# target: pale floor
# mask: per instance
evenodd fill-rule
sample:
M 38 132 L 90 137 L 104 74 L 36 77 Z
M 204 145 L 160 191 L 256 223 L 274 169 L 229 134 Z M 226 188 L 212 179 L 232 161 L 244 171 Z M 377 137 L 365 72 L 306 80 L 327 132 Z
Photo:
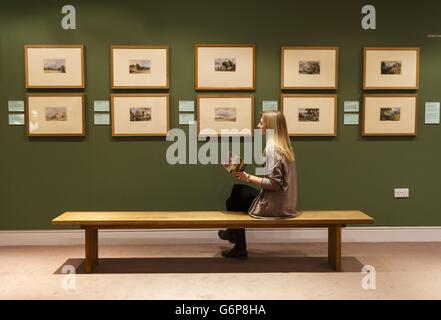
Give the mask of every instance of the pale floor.
M 349 243 L 343 245 L 343 272 L 334 274 L 326 262 L 326 243 L 312 244 L 249 244 L 250 257 L 246 262 L 220 258 L 220 250 L 229 246 L 217 245 L 190 245 L 102 246 L 100 250 L 101 262 L 95 274 L 84 274 L 82 270 L 83 246 L 37 247 L 0 247 L 0 299 L 441 299 L 441 243 Z M 364 290 L 361 281 L 366 275 L 361 273 L 362 265 L 372 265 L 376 271 L 376 290 Z M 72 265 L 77 267 L 75 278 L 61 273 L 63 265 Z M 72 285 L 74 282 L 77 288 L 68 290 L 62 284 Z

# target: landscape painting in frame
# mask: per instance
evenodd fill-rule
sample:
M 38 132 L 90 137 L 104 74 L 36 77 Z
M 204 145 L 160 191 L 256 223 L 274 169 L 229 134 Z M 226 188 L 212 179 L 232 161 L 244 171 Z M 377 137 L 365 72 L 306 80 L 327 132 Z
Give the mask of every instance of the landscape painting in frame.
M 367 94 L 363 96 L 363 121 L 362 134 L 365 136 L 415 136 L 417 132 L 418 98 L 417 94 Z
M 66 60 L 64 59 L 44 59 L 44 72 L 47 73 L 60 73 L 65 74 L 66 72 Z
M 320 109 L 318 108 L 299 108 L 299 114 L 298 121 L 301 122 L 319 122 L 320 120 Z
M 72 89 L 85 87 L 84 72 L 84 49 L 83 45 L 25 45 L 25 70 L 26 88 L 43 88 L 54 89 L 61 88 Z
M 234 58 L 216 58 L 215 61 L 215 72 L 235 72 L 236 70 L 236 59 Z
M 196 45 L 195 50 L 195 90 L 255 90 L 255 45 Z
M 130 111 L 130 121 L 132 122 L 147 121 L 151 121 L 152 119 L 151 112 L 151 108 L 147 107 L 143 107 L 139 108 L 130 108 L 129 113 Z
M 281 52 L 281 89 L 338 89 L 338 55 L 339 51 L 337 47 L 282 47 Z
M 27 94 L 26 99 L 26 116 L 27 132 L 28 136 L 85 136 L 85 101 L 84 94 Z
M 281 96 L 282 111 L 285 116 L 287 122 L 288 134 L 291 136 L 336 136 L 337 95 L 315 94 L 285 94 Z
M 169 129 L 169 94 L 113 94 L 111 97 L 112 131 L 112 136 L 166 136 Z
M 129 60 L 129 74 L 150 74 L 151 70 L 151 60 Z
M 198 105 L 197 115 L 198 133 L 200 137 L 219 136 L 223 136 L 227 137 L 234 136 L 250 136 L 253 128 L 254 103 L 254 99 L 253 95 L 200 95 L 197 97 Z
M 169 48 L 166 46 L 111 46 L 111 83 L 112 89 L 168 89 L 169 85 Z
M 419 66 L 420 48 L 364 48 L 363 81 L 363 89 L 368 90 L 395 89 L 417 90 L 419 87 Z
M 67 121 L 67 108 L 65 107 L 46 107 L 45 110 L 45 115 L 46 121 Z
M 215 108 L 215 121 L 219 121 L 234 122 L 237 120 L 236 113 L 237 109 L 235 108 L 224 108 L 220 107 L 222 108 Z

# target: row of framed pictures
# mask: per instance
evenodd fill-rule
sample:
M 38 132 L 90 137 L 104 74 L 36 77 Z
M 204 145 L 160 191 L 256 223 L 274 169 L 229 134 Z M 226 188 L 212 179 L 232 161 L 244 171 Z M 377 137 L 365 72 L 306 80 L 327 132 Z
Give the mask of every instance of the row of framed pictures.
M 256 45 L 195 45 L 195 90 L 256 90 Z M 84 45 L 26 45 L 25 50 L 25 75 L 27 88 L 85 88 L 84 65 Z M 111 68 L 111 89 L 169 89 L 169 46 L 111 46 L 110 52 Z M 335 47 L 281 47 L 281 89 L 338 89 L 338 73 L 339 49 Z M 363 81 L 363 89 L 419 89 L 419 48 L 364 48 Z
M 85 136 L 85 95 L 76 93 L 70 94 L 26 94 L 26 113 L 27 132 L 29 136 Z M 112 136 L 165 136 L 169 130 L 169 94 L 112 94 L 111 99 Z M 417 135 L 418 96 L 414 94 L 368 94 L 363 96 L 363 115 L 362 134 L 366 136 L 384 136 Z M 250 135 L 254 126 L 254 96 L 241 94 L 227 95 L 211 95 L 197 95 L 197 122 L 199 136 L 225 135 L 225 130 L 236 130 L 236 134 L 230 131 L 227 135 Z M 337 94 L 282 94 L 281 99 L 281 110 L 286 117 L 289 136 L 337 136 Z

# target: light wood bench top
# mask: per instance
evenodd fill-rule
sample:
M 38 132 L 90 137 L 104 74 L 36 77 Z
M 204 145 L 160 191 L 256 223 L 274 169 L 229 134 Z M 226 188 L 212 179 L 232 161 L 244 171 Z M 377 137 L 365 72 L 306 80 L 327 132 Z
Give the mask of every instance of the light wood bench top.
M 85 229 L 85 271 L 90 274 L 99 263 L 98 250 L 98 229 L 174 229 L 229 228 L 284 228 L 307 227 L 328 227 L 328 261 L 335 271 L 341 271 L 341 230 L 347 224 L 370 224 L 374 222 L 373 218 L 360 211 L 350 210 L 331 210 L 329 211 L 302 211 L 298 217 L 283 219 L 258 219 L 251 217 L 245 212 L 211 211 L 166 211 L 132 212 L 66 212 L 52 220 L 52 224 L 64 226 L 80 226 Z
M 126 212 L 66 212 L 51 221 L 54 225 L 75 226 L 81 226 L 86 227 L 95 226 L 101 228 L 137 228 L 162 228 L 166 229 L 183 228 L 214 228 L 227 227 L 266 228 L 286 228 L 307 226 L 311 227 L 320 226 L 354 224 L 371 224 L 375 220 L 359 210 L 332 210 L 330 211 L 302 211 L 302 214 L 294 218 L 280 219 L 258 219 L 251 217 L 245 213 L 238 212 L 218 211 L 168 211 Z

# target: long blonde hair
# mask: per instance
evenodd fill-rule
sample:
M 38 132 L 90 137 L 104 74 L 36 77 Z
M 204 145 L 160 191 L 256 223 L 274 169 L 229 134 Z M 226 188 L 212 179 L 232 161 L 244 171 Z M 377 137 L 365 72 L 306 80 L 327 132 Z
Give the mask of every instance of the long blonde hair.
M 295 161 L 295 157 L 294 153 L 288 133 L 287 127 L 286 120 L 282 112 L 278 111 L 266 111 L 261 113 L 262 122 L 266 129 L 272 129 L 274 133 L 273 135 L 266 135 L 266 150 L 270 147 L 274 147 L 276 151 L 285 157 L 288 162 Z

